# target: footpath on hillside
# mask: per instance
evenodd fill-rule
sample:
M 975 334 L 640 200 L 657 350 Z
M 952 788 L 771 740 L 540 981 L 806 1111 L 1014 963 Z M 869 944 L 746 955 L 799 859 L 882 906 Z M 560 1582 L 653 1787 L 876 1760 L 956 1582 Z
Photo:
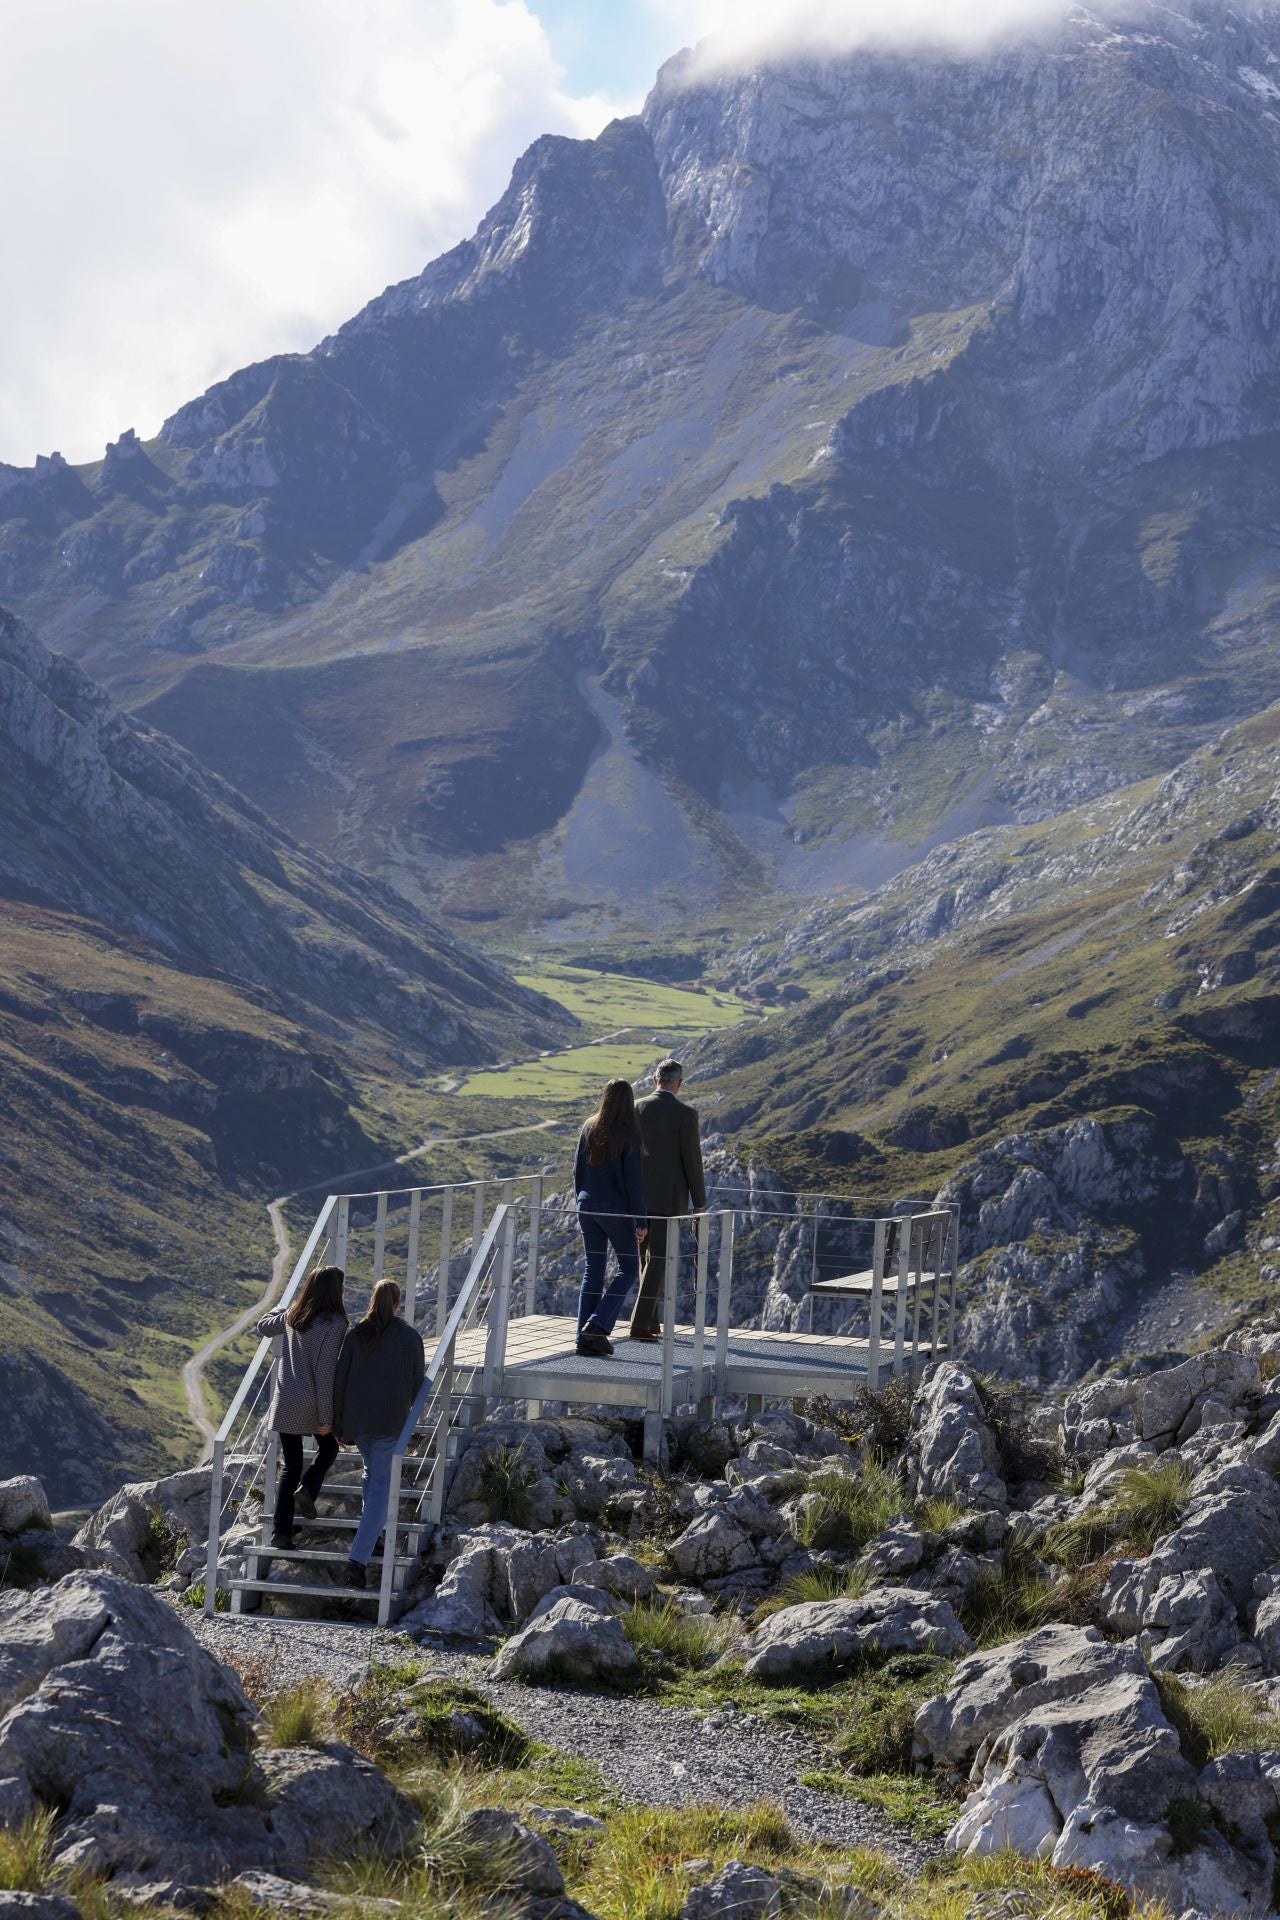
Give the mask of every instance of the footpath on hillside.
M 366 1626 L 221 1615 L 188 1618 L 192 1631 L 217 1658 L 248 1671 L 269 1661 L 276 1690 L 316 1680 L 345 1692 L 379 1663 L 421 1662 L 422 1675 L 461 1682 L 481 1693 L 533 1739 L 590 1764 L 623 1800 L 654 1806 L 718 1805 L 738 1810 L 764 1801 L 780 1806 L 797 1835 L 836 1846 L 874 1848 L 905 1869 L 917 1872 L 940 1848 L 913 1835 L 863 1801 L 803 1785 L 803 1774 L 830 1767 L 830 1759 L 799 1730 L 726 1706 L 709 1713 L 655 1703 L 635 1695 L 610 1695 L 567 1686 L 539 1687 L 490 1679 L 482 1656 L 413 1649 L 399 1633 Z

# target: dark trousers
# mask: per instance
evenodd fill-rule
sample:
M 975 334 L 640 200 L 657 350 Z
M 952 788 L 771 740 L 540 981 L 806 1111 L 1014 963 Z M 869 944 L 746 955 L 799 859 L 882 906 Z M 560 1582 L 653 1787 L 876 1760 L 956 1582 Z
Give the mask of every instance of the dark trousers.
M 613 1331 L 624 1299 L 639 1277 L 639 1263 L 635 1223 L 628 1219 L 579 1214 L 579 1224 L 584 1244 L 585 1268 L 579 1299 L 577 1324 L 579 1335 L 588 1321 L 607 1335 Z M 604 1283 L 610 1245 L 617 1258 L 619 1273 L 607 1289 Z
M 679 1223 L 660 1216 L 651 1218 L 641 1257 L 640 1287 L 631 1317 L 632 1333 L 654 1333 L 661 1330 L 669 1227 L 679 1233 Z
M 325 1478 L 339 1450 L 337 1438 L 331 1433 L 316 1437 L 316 1456 L 309 1468 L 303 1472 L 303 1435 L 284 1433 L 279 1434 L 281 1458 L 273 1527 L 273 1532 L 285 1535 L 292 1533 L 295 1516 L 295 1495 L 299 1485 L 306 1489 L 313 1501 L 319 1495 Z

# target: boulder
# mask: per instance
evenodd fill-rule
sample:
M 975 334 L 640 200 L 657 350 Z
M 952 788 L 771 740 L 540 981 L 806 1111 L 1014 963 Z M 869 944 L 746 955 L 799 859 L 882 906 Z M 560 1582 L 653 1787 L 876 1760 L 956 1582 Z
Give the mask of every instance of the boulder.
M 514 1814 L 498 1807 L 475 1809 L 463 1819 L 459 1836 L 463 1846 L 473 1851 L 479 1860 L 496 1869 L 502 1888 L 536 1897 L 549 1898 L 564 1895 L 564 1878 L 550 1844 Z
M 778 1610 L 745 1637 L 741 1650 L 746 1674 L 769 1681 L 793 1674 L 838 1671 L 866 1653 L 932 1652 L 947 1656 L 968 1651 L 973 1645 L 947 1601 L 903 1587 L 879 1587 L 858 1598 L 803 1603 Z
M 73 1544 L 93 1563 L 124 1579 L 147 1585 L 170 1573 L 193 1575 L 202 1563 L 208 1528 L 211 1469 L 200 1467 L 149 1482 L 128 1483 L 107 1501 L 74 1536 Z
M 691 1890 L 680 1909 L 680 1920 L 775 1920 L 782 1912 L 782 1892 L 779 1880 L 760 1867 L 749 1865 L 735 1859 L 728 1861 L 712 1881 Z
M 553 1600 L 506 1643 L 491 1667 L 494 1678 L 563 1679 L 585 1684 L 626 1680 L 637 1672 L 637 1655 L 616 1617 L 599 1602 L 566 1594 Z
M 65 1895 L 0 1889 L 0 1920 L 83 1920 L 80 1912 L 72 1900 Z
M 685 1577 L 699 1581 L 723 1577 L 758 1564 L 758 1555 L 750 1538 L 728 1514 L 716 1508 L 695 1517 L 669 1548 L 669 1557 L 676 1570 Z
M 781 1867 L 768 1869 L 734 1860 L 727 1861 L 713 1879 L 691 1889 L 680 1909 L 679 1920 L 777 1920 L 777 1916 L 825 1914 L 832 1920 L 874 1920 L 882 1909 L 865 1892 L 851 1884 L 828 1885 L 816 1878 Z M 698 1865 L 705 1871 L 709 1862 L 687 1863 L 690 1867 Z
M 1142 1632 L 1153 1661 L 1162 1666 L 1191 1666 L 1206 1671 L 1237 1643 L 1260 1577 L 1280 1559 L 1280 1485 L 1249 1462 L 1234 1462 L 1210 1470 L 1195 1481 L 1192 1497 L 1177 1528 L 1159 1540 L 1149 1556 L 1115 1562 L 1099 1600 L 1107 1622 L 1121 1632 Z
M 234 1675 L 200 1647 L 172 1607 L 137 1585 L 101 1571 L 73 1573 L 50 1589 L 0 1597 L 0 1804 L 9 1820 L 43 1802 L 59 1807 L 52 1859 L 59 1872 L 82 1870 L 110 1878 L 120 1890 L 203 1887 L 251 1867 L 300 1876 L 323 1855 L 368 1844 L 394 1851 L 406 1844 L 416 1825 L 416 1809 L 374 1768 L 344 1747 L 255 1755 L 252 1711 Z
M 897 1518 L 868 1544 L 861 1557 L 861 1564 L 874 1579 L 899 1578 L 920 1568 L 926 1557 L 926 1538 L 922 1530 L 904 1514 Z M 937 1547 L 937 1536 L 931 1536 L 933 1547 Z
M 250 1870 L 237 1875 L 229 1884 L 229 1890 L 240 1895 L 252 1907 L 271 1914 L 286 1913 L 323 1915 L 350 1911 L 351 1902 L 348 1896 L 263 1870 Z M 372 1900 L 362 1895 L 360 1902 L 361 1913 L 394 1914 L 399 1911 L 401 1902 L 391 1899 Z
M 642 1563 L 625 1553 L 618 1553 L 588 1563 L 578 1568 L 575 1578 L 578 1583 L 598 1587 L 619 1598 L 632 1602 L 647 1599 L 652 1592 L 654 1583 L 651 1571 Z
M 1034 1710 L 1120 1677 L 1145 1675 L 1145 1664 L 1135 1647 L 1109 1644 L 1096 1629 L 1052 1624 L 992 1651 L 973 1654 L 957 1667 L 949 1690 L 921 1706 L 915 1719 L 914 1748 L 916 1758 L 953 1771 L 965 1771 L 997 1735 Z
M 42 1484 L 35 1476 L 21 1475 L 0 1480 L 0 1535 L 16 1535 L 32 1529 L 49 1529 L 52 1523 L 48 1501 Z
M 1006 1509 L 1009 1495 L 1001 1474 L 998 1446 L 975 1385 L 963 1368 L 948 1361 L 927 1368 L 912 1406 L 911 1423 L 902 1463 L 907 1492 L 918 1501 L 936 1495 L 955 1497 L 965 1506 Z
M 1197 1356 L 1149 1374 L 1093 1382 L 1068 1395 L 1063 1410 L 1063 1435 L 1068 1451 L 1076 1458 L 1091 1460 L 1115 1448 L 1139 1441 L 1158 1450 L 1189 1439 L 1199 1428 L 1207 1403 L 1217 1403 L 1218 1416 L 1235 1414 L 1261 1381 L 1255 1358 L 1224 1350 Z

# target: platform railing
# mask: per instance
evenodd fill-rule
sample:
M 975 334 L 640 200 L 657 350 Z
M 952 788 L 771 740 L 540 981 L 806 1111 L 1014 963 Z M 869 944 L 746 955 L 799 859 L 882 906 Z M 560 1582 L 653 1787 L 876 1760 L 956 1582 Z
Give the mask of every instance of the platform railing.
M 502 1398 L 520 1397 L 518 1364 L 508 1373 L 507 1336 L 512 1321 L 536 1312 L 540 1280 L 550 1260 L 561 1289 L 561 1313 L 573 1311 L 579 1248 L 573 1199 L 541 1173 L 326 1197 L 278 1304 L 287 1306 L 313 1264 L 326 1260 L 346 1269 L 351 1310 L 357 1291 L 392 1276 L 401 1284 L 406 1318 L 421 1328 L 430 1356 L 423 1390 L 399 1439 L 388 1520 L 406 1528 L 398 1502 L 406 1492 L 415 1493 L 413 1545 L 441 1515 L 458 1427 Z M 716 1189 L 710 1209 L 667 1223 L 660 1366 L 643 1391 L 647 1452 L 660 1443 L 661 1420 L 686 1405 L 708 1413 L 730 1394 L 787 1393 L 783 1369 L 743 1359 L 745 1327 L 735 1327 L 735 1295 L 741 1298 L 744 1262 L 786 1259 L 790 1281 L 808 1265 L 810 1327 L 814 1298 L 838 1296 L 846 1279 L 844 1332 L 823 1336 L 832 1353 L 848 1347 L 847 1375 L 876 1388 L 884 1372 L 916 1371 L 922 1354 L 954 1349 L 958 1226 L 954 1212 L 936 1208 L 878 1216 L 851 1210 L 858 1202 L 840 1195 L 750 1193 L 748 1204 L 713 1204 L 739 1195 Z M 260 1485 L 264 1515 L 274 1504 L 279 1449 L 265 1419 L 274 1364 L 273 1341 L 260 1341 L 213 1442 L 205 1608 L 215 1607 L 221 1543 L 250 1485 Z M 380 1617 L 395 1603 L 395 1530 L 383 1562 Z M 465 1367 L 459 1367 L 458 1344 L 482 1318 L 486 1329 L 482 1358 L 470 1340 Z M 563 1383 L 571 1404 L 593 1404 L 590 1375 Z M 681 1297 L 691 1318 L 677 1344 L 677 1305 Z M 831 1276 L 861 1257 L 866 1270 Z M 830 1251 L 846 1234 L 849 1256 Z M 465 1273 L 455 1288 L 454 1273 L 465 1259 Z

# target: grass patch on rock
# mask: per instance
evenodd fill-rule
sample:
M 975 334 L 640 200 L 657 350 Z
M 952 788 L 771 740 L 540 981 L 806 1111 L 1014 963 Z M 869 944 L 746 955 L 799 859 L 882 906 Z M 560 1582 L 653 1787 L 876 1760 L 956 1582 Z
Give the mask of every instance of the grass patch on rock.
M 852 1599 L 861 1597 L 871 1584 L 867 1572 L 854 1567 L 829 1566 L 794 1575 L 772 1594 L 763 1599 L 755 1609 L 752 1616 L 753 1623 L 759 1623 L 773 1614 L 796 1605 L 838 1599 Z
M 1227 1753 L 1275 1747 L 1280 1741 L 1280 1716 L 1265 1706 L 1236 1670 L 1226 1668 L 1201 1681 L 1169 1673 L 1153 1674 L 1165 1714 L 1177 1731 L 1185 1756 L 1198 1766 Z
M 632 1645 L 643 1655 L 648 1655 L 661 1666 L 695 1673 L 708 1667 L 731 1648 L 738 1631 L 737 1623 L 725 1616 L 713 1614 L 691 1614 L 682 1610 L 673 1599 L 661 1601 L 637 1602 L 620 1617 L 622 1627 Z
M 828 1549 L 858 1552 L 907 1506 L 900 1481 L 885 1467 L 872 1460 L 857 1473 L 837 1469 L 821 1470 L 809 1478 L 804 1512 L 798 1525 L 801 1544 L 812 1549 Z
M 1078 1566 L 1121 1544 L 1131 1545 L 1144 1554 L 1151 1551 L 1157 1540 L 1175 1528 L 1191 1497 L 1192 1468 L 1177 1455 L 1170 1454 L 1148 1465 L 1140 1464 L 1125 1469 L 1108 1497 L 1094 1508 L 1050 1528 L 1045 1538 L 1046 1550 L 1066 1566 Z

